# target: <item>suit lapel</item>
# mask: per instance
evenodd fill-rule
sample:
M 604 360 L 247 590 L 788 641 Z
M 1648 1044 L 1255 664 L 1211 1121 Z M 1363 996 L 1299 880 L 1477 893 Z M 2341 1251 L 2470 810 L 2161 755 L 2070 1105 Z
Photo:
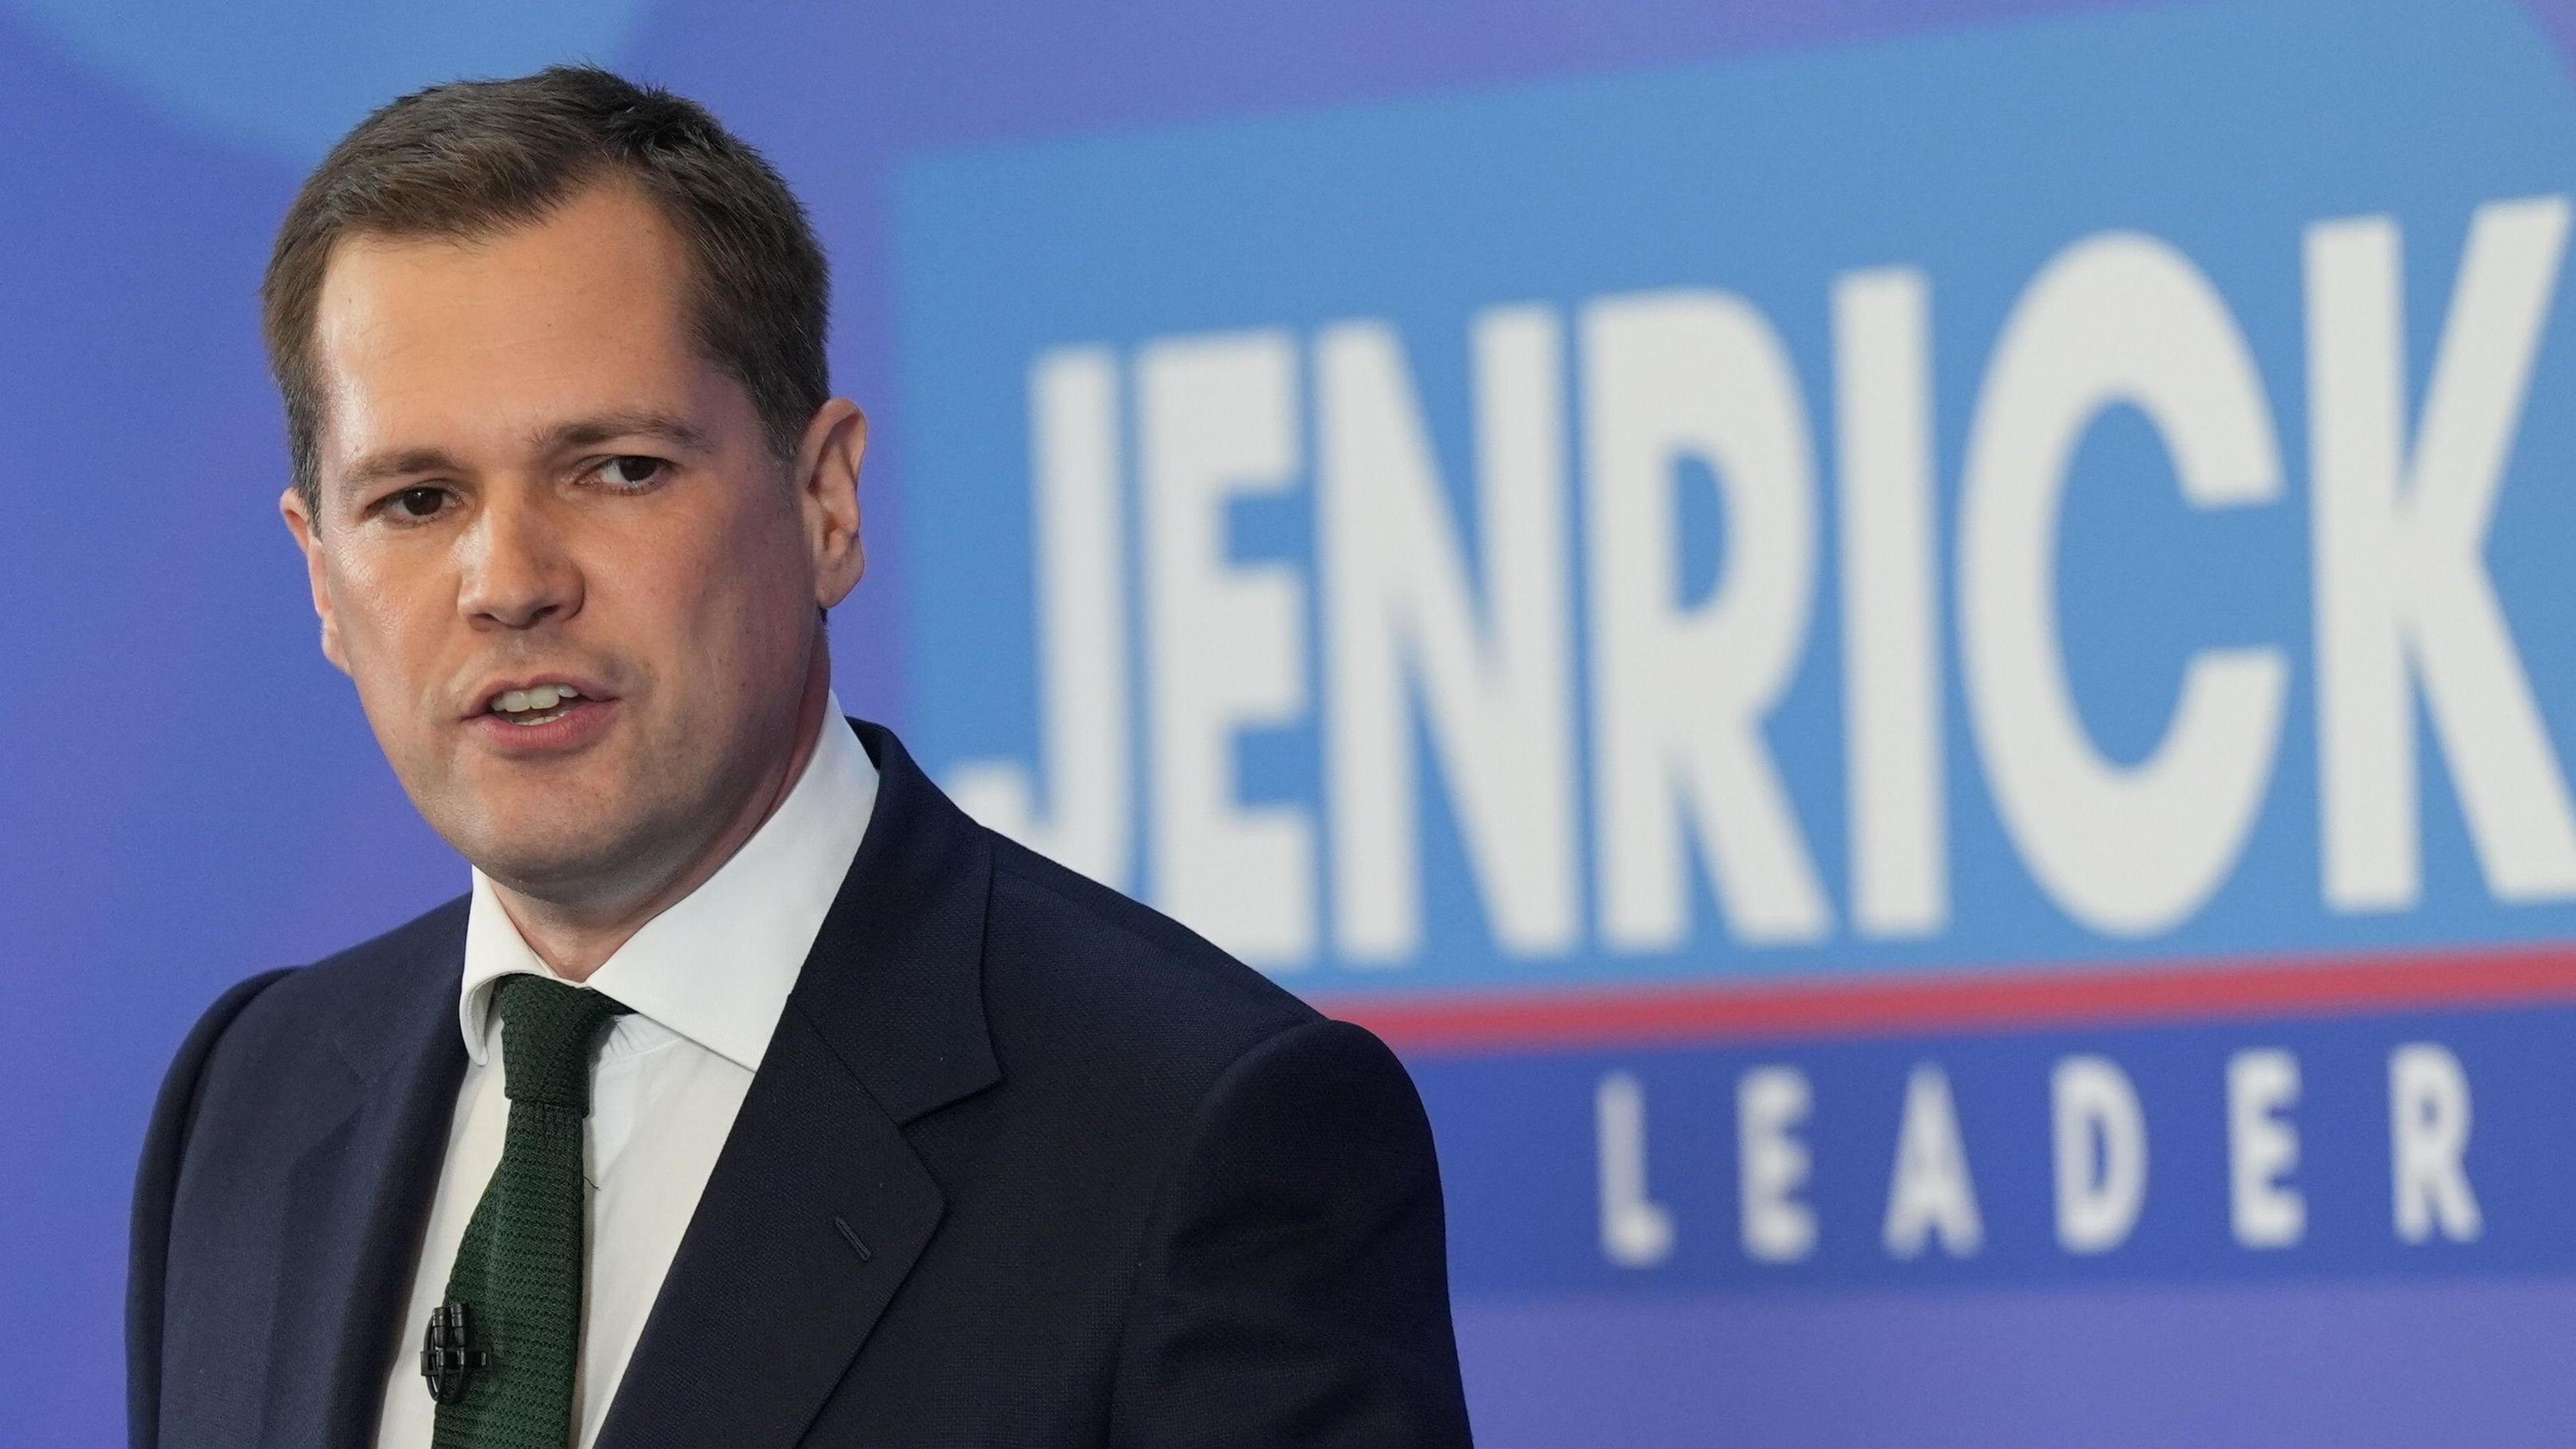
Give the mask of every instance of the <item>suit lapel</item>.
M 944 1209 L 943 1197 L 895 1127 L 807 1023 L 792 1018 L 781 1025 L 687 1231 L 598 1440 L 603 1449 L 724 1444 L 736 1449 L 794 1445 L 927 1243 Z
M 880 774 L 876 805 L 858 853 L 821 930 L 678 1250 L 598 1439 L 599 1449 L 724 1443 L 731 1449 L 785 1449 L 799 1441 L 935 1232 L 946 1200 L 900 1130 L 910 1121 L 999 1081 L 982 1010 L 982 938 L 991 867 L 987 839 L 922 774 L 888 731 L 853 720 Z
M 399 993 L 364 1001 L 344 1022 L 337 1041 L 346 1082 L 343 1094 L 315 1093 L 309 1142 L 289 1169 L 261 1443 L 353 1445 L 371 1440 L 420 1242 L 445 1150 L 466 1057 L 453 1014 L 464 914 L 460 901 L 452 921 L 431 932 L 414 958 L 401 964 Z

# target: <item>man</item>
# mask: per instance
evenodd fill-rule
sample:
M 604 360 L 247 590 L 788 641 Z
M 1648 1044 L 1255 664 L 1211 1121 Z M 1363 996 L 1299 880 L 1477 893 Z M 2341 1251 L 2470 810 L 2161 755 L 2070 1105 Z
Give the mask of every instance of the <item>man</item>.
M 588 68 L 422 91 L 368 118 L 323 161 L 284 221 L 262 295 L 295 469 L 280 506 L 306 562 L 325 655 L 352 678 L 378 741 L 418 809 L 473 866 L 471 893 L 371 942 L 227 992 L 180 1048 L 138 1174 L 129 1313 L 131 1436 L 136 1446 L 637 1446 L 1465 1444 L 1467 1434 L 1447 1307 L 1442 1210 L 1426 1120 L 1401 1066 L 1366 1032 L 1325 1020 L 1176 924 L 970 823 L 880 726 L 845 719 L 831 689 L 823 612 L 859 582 L 862 416 L 825 382 L 825 263 L 784 183 L 698 106 Z

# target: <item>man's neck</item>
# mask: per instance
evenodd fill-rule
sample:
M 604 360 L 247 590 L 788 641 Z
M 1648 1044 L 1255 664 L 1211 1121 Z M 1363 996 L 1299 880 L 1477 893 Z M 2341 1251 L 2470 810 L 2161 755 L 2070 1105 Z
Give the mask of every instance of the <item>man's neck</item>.
M 830 698 L 829 660 L 819 640 L 795 717 L 794 744 L 780 769 L 764 775 L 759 787 L 747 794 L 725 826 L 681 868 L 612 900 L 545 901 L 492 881 L 495 896 L 527 945 L 560 979 L 584 982 L 644 925 L 695 891 L 722 868 L 779 808 L 802 775 L 820 741 Z

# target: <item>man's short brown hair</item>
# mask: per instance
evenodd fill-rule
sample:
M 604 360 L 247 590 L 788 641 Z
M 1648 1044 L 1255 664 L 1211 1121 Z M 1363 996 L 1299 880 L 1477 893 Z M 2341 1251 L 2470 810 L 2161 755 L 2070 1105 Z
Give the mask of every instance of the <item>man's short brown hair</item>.
M 304 184 L 281 225 L 261 289 L 267 353 L 285 404 L 295 486 L 318 519 L 318 445 L 323 400 L 314 360 L 315 313 L 323 275 L 337 241 L 351 235 L 468 239 L 534 223 L 591 183 L 619 177 L 640 186 L 681 236 L 694 262 L 693 330 L 708 359 L 745 385 L 779 456 L 790 457 L 811 417 L 828 398 L 828 267 L 802 207 L 767 161 L 692 101 L 590 66 L 558 66 L 515 80 L 450 82 L 415 92 L 378 109 L 338 143 Z

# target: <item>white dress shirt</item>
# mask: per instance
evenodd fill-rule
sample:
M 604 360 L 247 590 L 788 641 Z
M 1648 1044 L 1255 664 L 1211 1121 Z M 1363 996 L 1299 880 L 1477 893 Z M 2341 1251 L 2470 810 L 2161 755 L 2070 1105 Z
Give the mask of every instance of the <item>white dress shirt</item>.
M 814 752 L 778 808 L 712 877 L 638 930 L 585 983 L 633 1009 L 615 1020 L 596 1062 L 585 1149 L 588 1182 L 586 1297 L 574 1412 L 577 1449 L 592 1446 L 665 1275 L 815 937 L 854 859 L 877 794 L 877 772 L 833 697 Z M 418 1344 L 431 1309 L 442 1302 L 462 1234 L 502 1154 L 508 1110 L 499 1046 L 502 1025 L 490 1005 L 496 979 L 513 973 L 550 974 L 503 910 L 487 877 L 473 872 L 458 1017 L 469 1056 L 376 1440 L 379 1449 L 430 1449 L 436 1407 L 418 1370 Z

